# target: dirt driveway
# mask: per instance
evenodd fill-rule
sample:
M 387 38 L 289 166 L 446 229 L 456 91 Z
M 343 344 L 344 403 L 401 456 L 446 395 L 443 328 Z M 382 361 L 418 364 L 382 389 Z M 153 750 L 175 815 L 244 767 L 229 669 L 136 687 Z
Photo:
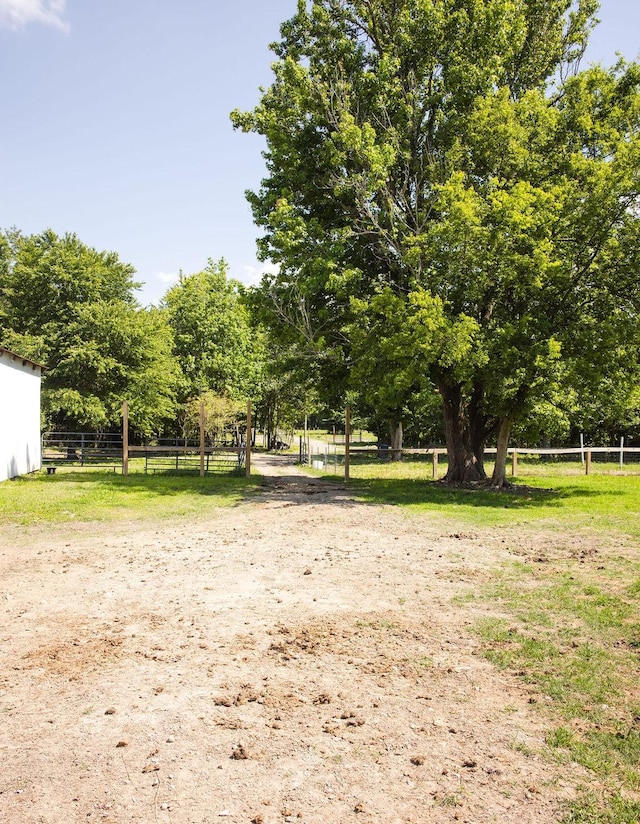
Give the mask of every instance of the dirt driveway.
M 279 822 L 385 824 L 400 822 L 552 822 L 560 819 L 559 805 L 583 776 L 566 766 L 564 775 L 538 755 L 544 747 L 543 719 L 516 678 L 498 672 L 478 654 L 478 643 L 468 627 L 477 617 L 451 599 L 488 580 L 493 566 L 510 556 L 506 536 L 455 533 L 440 520 L 409 518 L 396 508 L 355 503 L 341 487 L 305 478 L 274 460 L 258 469 L 271 474 L 259 496 L 198 522 L 169 521 L 159 526 L 72 525 L 52 535 L 31 529 L 0 537 L 0 822 L 145 822 L 167 824 L 218 822 Z

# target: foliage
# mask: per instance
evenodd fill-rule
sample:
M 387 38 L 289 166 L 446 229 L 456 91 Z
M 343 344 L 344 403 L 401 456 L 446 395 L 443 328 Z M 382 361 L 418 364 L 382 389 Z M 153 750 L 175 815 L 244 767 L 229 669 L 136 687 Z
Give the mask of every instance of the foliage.
M 5 242 L 8 246 L 9 264 L 2 276 L 2 301 L 4 325 L 22 333 L 38 335 L 52 323 L 60 326 L 74 320 L 77 307 L 98 302 L 122 301 L 130 306 L 135 306 L 134 289 L 139 285 L 133 281 L 134 268 L 120 261 L 116 253 L 98 251 L 85 245 L 73 233 L 59 237 L 50 228 L 40 234 L 24 236 L 14 230 L 5 234 Z
M 252 396 L 257 391 L 264 357 L 260 338 L 251 328 L 248 310 L 243 299 L 241 285 L 227 278 L 228 267 L 224 259 L 217 262 L 209 261 L 207 267 L 200 272 L 190 275 L 181 275 L 179 283 L 168 290 L 162 301 L 174 336 L 174 353 L 182 372 L 180 391 L 181 403 L 208 391 L 235 399 Z
M 280 358 L 275 358 L 268 364 L 262 384 L 260 399 L 256 404 L 254 418 L 257 426 L 265 431 L 267 436 L 267 445 L 270 449 L 276 440 L 281 440 L 285 431 L 292 431 L 302 423 L 306 414 L 318 411 L 318 400 L 313 390 L 309 388 L 308 380 L 300 377 L 298 370 L 288 368 L 291 359 L 285 354 Z
M 246 405 L 240 401 L 235 401 L 224 396 L 219 396 L 212 392 L 207 392 L 202 395 L 192 399 L 187 403 L 184 428 L 187 435 L 194 436 L 199 433 L 200 421 L 200 409 L 202 403 L 204 410 L 204 429 L 205 437 L 212 443 L 219 443 L 224 441 L 226 432 L 233 426 L 237 426 L 242 422 L 246 421 Z
M 0 336 L 4 345 L 42 362 L 47 366 L 43 382 L 43 411 L 49 427 L 102 429 L 119 425 L 122 401 L 129 400 L 131 426 L 142 434 L 151 434 L 174 414 L 174 390 L 177 374 L 171 355 L 171 336 L 162 312 L 139 309 L 134 297 L 133 268 L 120 261 L 115 253 L 100 252 L 86 246 L 74 235 L 59 237 L 48 229 L 41 234 L 26 237 L 14 231 L 3 236 L 6 265 L 0 278 Z
M 351 343 L 351 359 L 350 382 L 353 394 L 360 386 L 360 395 L 375 411 L 375 416 L 388 421 L 390 438 L 394 447 L 402 447 L 401 443 L 393 444 L 394 427 L 404 420 L 414 420 L 418 407 L 433 406 L 428 401 L 436 390 L 423 368 L 424 362 L 457 363 L 462 371 L 470 370 L 475 361 L 471 345 L 473 321 L 464 319 L 455 324 L 447 324 L 442 300 L 423 290 L 416 290 L 406 297 L 400 297 L 386 286 L 368 301 L 355 298 L 351 300 L 352 322 L 347 328 Z
M 639 287 L 636 279 L 638 218 L 632 208 L 638 195 L 639 141 L 638 67 L 621 63 L 610 72 L 598 67 L 576 73 L 597 6 L 595 1 L 462 0 L 453 7 L 441 0 L 315 0 L 282 26 L 273 83 L 253 112 L 232 114 L 234 126 L 266 136 L 268 175 L 260 191 L 249 195 L 256 222 L 265 230 L 259 249 L 281 267 L 262 286 L 265 305 L 271 304 L 270 326 L 334 372 L 352 368 L 380 409 L 403 408 L 417 386 L 436 385 L 440 392 L 448 447 L 450 481 L 483 478 L 482 448 L 487 439 L 500 433 L 495 483 L 503 483 L 505 452 L 512 421 L 532 415 L 541 403 L 552 402 L 559 380 L 582 370 L 592 386 L 615 363 L 626 364 L 619 374 L 626 385 L 637 364 Z

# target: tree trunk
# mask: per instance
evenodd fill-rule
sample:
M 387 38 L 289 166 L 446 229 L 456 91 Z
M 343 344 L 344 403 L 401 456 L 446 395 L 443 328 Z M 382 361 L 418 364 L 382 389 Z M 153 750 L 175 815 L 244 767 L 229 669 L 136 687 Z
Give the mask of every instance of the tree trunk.
M 500 422 L 497 441 L 497 450 L 495 463 L 491 483 L 492 486 L 497 488 L 510 485 L 506 478 L 506 472 L 507 452 L 510 434 L 510 428 L 511 420 L 507 417 L 503 417 Z
M 487 438 L 490 436 L 491 432 L 487 425 L 487 421 L 486 416 L 482 414 L 481 409 L 484 396 L 484 391 L 482 385 L 476 384 L 473 389 L 466 413 L 470 435 L 470 440 L 477 467 L 482 478 L 486 478 L 486 473 L 484 467 L 484 449 Z
M 481 481 L 486 479 L 482 457 L 483 441 L 479 434 L 482 428 L 478 421 L 469 421 L 460 386 L 450 386 L 441 384 L 439 388 L 442 397 L 445 435 L 447 449 L 448 467 L 444 482 L 451 483 L 464 483 Z
M 403 427 L 401 421 L 388 420 L 388 425 L 390 441 L 390 445 L 391 461 L 399 461 L 402 457 L 401 451 L 403 446 Z

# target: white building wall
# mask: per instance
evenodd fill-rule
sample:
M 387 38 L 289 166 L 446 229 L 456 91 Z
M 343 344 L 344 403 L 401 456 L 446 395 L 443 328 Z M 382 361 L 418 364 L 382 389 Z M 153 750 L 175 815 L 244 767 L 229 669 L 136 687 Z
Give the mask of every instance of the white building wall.
M 26 362 L 4 350 L 0 350 L 0 481 L 41 469 L 40 406 L 41 369 L 30 362 Z

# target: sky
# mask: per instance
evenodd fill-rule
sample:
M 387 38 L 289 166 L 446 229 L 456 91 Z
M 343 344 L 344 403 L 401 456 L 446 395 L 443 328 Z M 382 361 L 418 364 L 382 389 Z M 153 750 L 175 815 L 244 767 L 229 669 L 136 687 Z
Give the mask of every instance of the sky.
M 260 88 L 270 85 L 272 55 L 267 46 L 278 38 L 280 23 L 293 15 L 297 0 L 32 0 L 0 0 L 0 110 L 4 115 L 0 135 L 0 229 L 15 227 L 28 235 L 50 228 L 59 234 L 74 232 L 86 245 L 114 252 L 136 269 L 135 279 L 143 284 L 139 297 L 142 304 L 157 304 L 181 271 L 187 274 L 203 269 L 209 258 L 228 261 L 230 277 L 255 285 L 267 266 L 256 260 L 255 240 L 258 235 L 244 192 L 258 187 L 264 174 L 262 137 L 233 131 L 228 114 L 235 108 L 248 111 L 259 102 Z M 600 25 L 595 30 L 584 62 L 614 63 L 617 51 L 630 60 L 640 54 L 640 0 L 601 0 Z

